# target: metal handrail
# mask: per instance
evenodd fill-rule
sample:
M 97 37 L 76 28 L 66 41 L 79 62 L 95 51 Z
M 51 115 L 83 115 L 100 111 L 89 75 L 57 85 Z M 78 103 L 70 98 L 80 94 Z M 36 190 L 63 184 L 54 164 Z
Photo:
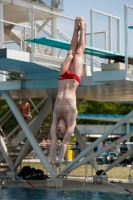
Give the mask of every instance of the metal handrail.
M 0 22 L 8 23 L 9 24 L 22 27 L 25 28 L 31 29 L 31 26 L 27 26 L 15 23 L 9 21 L 3 20 L 0 19 Z M 34 27 L 34 29 L 35 29 L 35 28 Z

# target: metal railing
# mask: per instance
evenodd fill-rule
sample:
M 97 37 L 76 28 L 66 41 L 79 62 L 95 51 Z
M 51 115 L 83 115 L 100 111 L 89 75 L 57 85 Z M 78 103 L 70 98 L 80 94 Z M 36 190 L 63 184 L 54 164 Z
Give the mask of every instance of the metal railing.
M 106 42 L 106 46 L 105 50 L 110 50 L 111 52 L 112 48 L 112 24 L 111 22 L 112 18 L 117 20 L 117 52 L 120 52 L 121 51 L 120 40 L 121 42 L 120 26 L 120 18 L 106 13 L 93 9 L 91 9 L 90 14 L 90 25 L 91 23 L 90 28 L 91 32 L 90 43 L 91 47 L 94 47 L 94 13 L 100 14 L 100 15 L 108 17 L 108 39 L 106 36 L 105 40 Z M 92 55 L 91 57 L 91 73 L 93 73 L 94 69 L 94 62 L 93 58 L 94 59 Z M 108 46 L 107 44 L 108 42 Z
M 125 5 L 124 8 L 124 23 L 125 37 L 125 67 L 126 71 L 128 68 L 128 64 L 129 50 L 128 34 L 128 18 L 129 20 L 128 16 L 129 18 L 128 14 L 129 14 L 128 10 L 131 9 L 133 10 L 133 6 L 127 5 Z

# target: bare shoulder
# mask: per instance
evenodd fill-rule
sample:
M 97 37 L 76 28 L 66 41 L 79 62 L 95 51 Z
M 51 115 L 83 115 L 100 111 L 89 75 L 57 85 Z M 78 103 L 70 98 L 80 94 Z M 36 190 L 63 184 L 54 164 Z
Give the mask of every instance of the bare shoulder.
M 21 106 L 22 102 L 23 101 L 19 102 L 18 101 L 17 106 Z

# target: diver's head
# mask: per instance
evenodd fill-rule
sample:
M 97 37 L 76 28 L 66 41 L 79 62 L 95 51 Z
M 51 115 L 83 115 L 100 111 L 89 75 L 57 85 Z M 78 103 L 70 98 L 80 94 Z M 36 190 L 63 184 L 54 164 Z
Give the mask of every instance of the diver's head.
M 24 98 L 23 101 L 24 103 L 28 103 L 29 102 L 29 98 Z
M 64 136 L 66 131 L 67 126 L 65 120 L 62 118 L 60 118 L 57 125 L 57 135 L 58 139 L 63 139 Z

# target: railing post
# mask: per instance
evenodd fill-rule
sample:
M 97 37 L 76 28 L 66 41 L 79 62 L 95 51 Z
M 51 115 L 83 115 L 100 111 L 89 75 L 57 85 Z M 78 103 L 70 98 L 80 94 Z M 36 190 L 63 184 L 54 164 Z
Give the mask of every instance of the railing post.
M 31 14 L 30 12 L 31 16 L 30 20 L 31 24 L 31 38 L 34 38 L 35 37 L 34 32 L 34 26 L 35 28 L 34 23 L 34 9 L 35 8 L 31 7 Z M 34 60 L 34 56 L 35 44 L 34 43 L 31 43 L 31 60 L 32 64 Z
M 0 44 L 3 49 L 4 37 L 4 26 L 3 22 L 0 22 Z M 3 20 L 3 4 L 1 0 L 0 1 L 0 19 Z
M 124 26 L 125 34 L 125 68 L 127 71 L 128 67 L 128 9 L 126 4 L 124 7 L 124 20 L 125 28 Z

